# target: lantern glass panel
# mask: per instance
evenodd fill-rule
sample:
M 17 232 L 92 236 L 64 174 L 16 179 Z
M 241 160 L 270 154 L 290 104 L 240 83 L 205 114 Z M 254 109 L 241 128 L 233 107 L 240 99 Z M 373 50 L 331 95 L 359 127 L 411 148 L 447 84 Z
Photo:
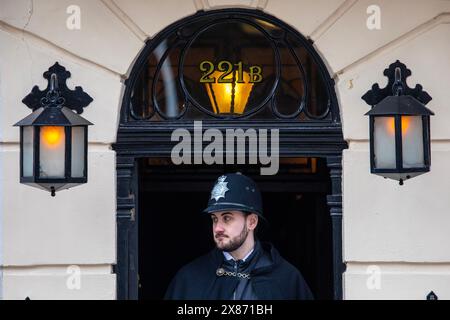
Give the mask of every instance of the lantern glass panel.
M 34 127 L 30 126 L 26 126 L 22 128 L 23 132 L 23 142 L 22 140 L 23 145 L 22 148 L 23 148 L 22 152 L 23 160 L 22 158 L 23 173 L 23 177 L 32 177 L 33 175 L 33 162 L 34 164 L 33 157 L 34 135 Z
M 72 127 L 72 142 L 71 165 L 71 171 L 72 177 L 77 178 L 84 177 L 85 165 L 85 127 L 77 126 Z
M 40 138 L 39 165 L 40 163 L 39 174 L 40 178 L 65 178 L 65 126 L 42 126 L 40 129 Z
M 374 117 L 374 158 L 375 168 L 380 169 L 396 169 L 396 159 L 395 136 L 395 117 Z
M 424 157 L 423 134 L 423 125 L 421 116 L 402 116 L 402 141 L 403 163 L 403 168 L 415 168 L 424 166 Z

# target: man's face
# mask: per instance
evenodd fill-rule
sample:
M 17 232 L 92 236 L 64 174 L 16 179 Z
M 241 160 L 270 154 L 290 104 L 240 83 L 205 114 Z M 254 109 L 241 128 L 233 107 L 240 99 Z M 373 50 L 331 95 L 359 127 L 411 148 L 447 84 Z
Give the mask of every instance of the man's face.
M 237 211 L 220 211 L 212 214 L 211 213 L 214 240 L 218 249 L 229 252 L 232 252 L 238 249 L 245 241 L 249 232 L 247 225 L 247 219 L 243 212 Z

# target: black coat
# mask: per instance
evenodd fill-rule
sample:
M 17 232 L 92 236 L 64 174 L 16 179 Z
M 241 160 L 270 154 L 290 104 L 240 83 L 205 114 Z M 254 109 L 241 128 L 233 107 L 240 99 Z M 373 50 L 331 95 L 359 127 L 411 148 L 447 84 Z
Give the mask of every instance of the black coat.
M 220 277 L 216 275 L 216 270 L 221 267 L 224 260 L 222 251 L 215 249 L 207 254 L 198 258 L 180 269 L 170 284 L 166 292 L 165 299 L 184 300 L 215 300 L 230 299 L 236 287 L 239 279 L 232 277 Z M 313 299 L 312 293 L 303 278 L 300 272 L 292 265 L 282 258 L 277 250 L 270 243 L 261 243 L 261 247 L 264 252 L 268 262 L 263 266 L 256 265 L 254 269 L 250 272 L 251 278 L 250 282 L 254 293 L 260 300 L 309 300 Z

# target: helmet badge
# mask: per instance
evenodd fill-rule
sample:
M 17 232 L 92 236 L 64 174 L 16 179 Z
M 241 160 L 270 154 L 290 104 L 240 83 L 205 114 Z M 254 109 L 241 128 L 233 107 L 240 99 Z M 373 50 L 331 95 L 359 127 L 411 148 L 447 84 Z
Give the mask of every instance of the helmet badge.
M 225 182 L 226 176 L 222 175 L 224 176 L 219 177 L 211 193 L 211 199 L 215 199 L 217 201 L 221 198 L 225 198 L 225 193 L 230 190 L 227 187 L 228 182 Z

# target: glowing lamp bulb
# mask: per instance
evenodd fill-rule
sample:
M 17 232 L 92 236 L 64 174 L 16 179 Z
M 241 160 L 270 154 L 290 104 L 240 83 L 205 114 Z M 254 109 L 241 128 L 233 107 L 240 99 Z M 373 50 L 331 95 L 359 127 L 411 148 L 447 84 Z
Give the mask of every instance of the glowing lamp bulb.
M 42 139 L 46 146 L 53 148 L 57 147 L 64 139 L 64 127 L 60 126 L 43 126 L 41 129 L 41 133 Z
M 410 125 L 411 117 L 409 116 L 402 116 L 401 119 L 402 135 L 408 134 L 407 133 Z M 394 117 L 390 117 L 388 122 L 387 123 L 388 131 L 391 135 L 395 135 L 395 119 Z

